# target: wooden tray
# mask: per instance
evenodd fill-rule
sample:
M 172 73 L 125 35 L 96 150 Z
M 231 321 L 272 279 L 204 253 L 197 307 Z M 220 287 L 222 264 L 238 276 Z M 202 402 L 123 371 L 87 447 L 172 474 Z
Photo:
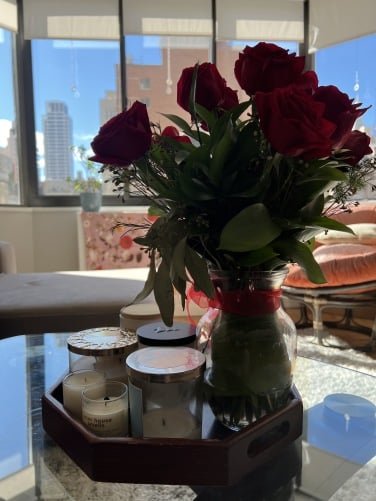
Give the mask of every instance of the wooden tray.
M 153 484 L 210 485 L 226 486 L 234 484 L 247 474 L 271 459 L 290 443 L 301 435 L 303 410 L 301 399 L 297 389 L 293 388 L 290 402 L 282 409 L 260 419 L 238 432 L 232 432 L 216 421 L 208 405 L 204 404 L 202 440 L 162 438 L 140 438 L 125 437 L 105 438 L 97 437 L 66 412 L 62 403 L 62 384 L 59 383 L 42 396 L 42 408 L 43 426 L 45 430 L 91 479 L 96 481 Z

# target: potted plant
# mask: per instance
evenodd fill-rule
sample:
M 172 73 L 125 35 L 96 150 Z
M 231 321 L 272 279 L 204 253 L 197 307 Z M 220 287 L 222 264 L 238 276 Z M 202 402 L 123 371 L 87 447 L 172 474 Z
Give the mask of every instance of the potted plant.
M 211 326 L 211 365 L 205 379 L 209 404 L 218 420 L 233 430 L 241 429 L 251 422 L 284 406 L 289 401 L 296 348 L 295 325 L 281 307 L 281 287 L 289 263 L 300 263 L 312 283 L 323 284 L 326 280 L 312 253 L 314 236 L 321 231 L 332 229 L 348 232 L 353 231 L 330 216 L 344 209 L 344 200 L 336 190 L 343 185 L 345 194 L 353 194 L 364 182 L 363 157 L 371 154 L 370 137 L 352 127 L 367 110 L 333 85 L 321 86 L 314 71 L 304 71 L 305 59 L 271 43 L 262 42 L 253 47 L 246 46 L 235 63 L 234 72 L 239 85 L 249 97 L 239 104 L 237 92 L 229 87 L 213 63 L 202 63 L 184 69 L 177 85 L 177 103 L 192 116 L 190 124 L 177 115 L 165 114 L 174 124 L 163 129 L 150 122 L 145 105 L 137 101 L 132 106 L 103 125 L 92 143 L 93 160 L 102 163 L 120 192 L 128 182 L 136 186 L 150 201 L 152 214 L 160 216 L 145 229 L 145 235 L 134 240 L 149 252 L 151 264 L 148 277 L 136 301 L 142 300 L 153 291 L 164 322 L 169 326 L 173 324 L 175 290 L 179 291 L 183 308 L 192 292 L 206 296 L 209 306 L 216 314 Z
M 102 202 L 102 178 L 94 162 L 88 158 L 87 149 L 82 145 L 78 146 L 73 146 L 72 151 L 75 157 L 80 163 L 83 169 L 78 176 L 74 178 L 68 177 L 67 182 L 71 184 L 75 193 L 79 193 L 80 197 L 81 206 L 84 211 L 91 212 L 96 212 L 100 210 Z

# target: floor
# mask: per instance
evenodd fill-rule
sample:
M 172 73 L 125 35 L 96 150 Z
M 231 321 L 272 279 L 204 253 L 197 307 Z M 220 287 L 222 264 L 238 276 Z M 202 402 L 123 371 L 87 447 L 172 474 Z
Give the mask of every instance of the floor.
M 365 314 L 354 312 L 353 324 L 354 323 L 361 328 L 357 331 L 353 330 L 341 329 L 330 326 L 325 327 L 329 336 L 339 339 L 338 346 L 341 347 L 342 343 L 344 348 L 348 347 L 361 352 L 369 358 L 369 360 L 376 360 L 376 350 L 370 352 L 363 349 L 370 343 L 370 337 L 371 336 L 358 331 L 363 327 L 371 329 L 374 321 L 374 315 L 376 315 L 376 306 L 374 311 L 369 311 Z M 340 322 L 343 318 L 343 312 L 338 310 L 327 311 L 324 315 L 324 322 Z M 298 321 L 300 314 L 297 309 L 288 310 L 289 314 L 294 321 Z M 310 315 L 308 311 L 308 317 L 310 320 Z

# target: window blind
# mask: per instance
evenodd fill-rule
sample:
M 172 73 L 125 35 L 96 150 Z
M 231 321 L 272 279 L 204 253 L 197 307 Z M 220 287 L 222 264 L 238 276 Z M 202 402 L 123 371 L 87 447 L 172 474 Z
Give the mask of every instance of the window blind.
M 209 0 L 140 0 L 123 0 L 123 18 L 124 34 L 129 35 L 135 34 L 146 35 L 162 35 L 203 36 L 211 36 L 212 32 L 212 20 L 211 1 Z
M 271 41 L 295 41 L 302 42 L 304 37 L 304 29 L 303 25 L 304 11 L 304 0 L 217 0 L 216 4 L 217 8 L 217 18 L 218 22 L 217 35 L 218 39 L 223 40 L 248 40 Z
M 17 5 L 16 0 L 0 0 L 0 28 L 4 28 L 13 31 L 17 32 L 18 28 L 17 13 Z
M 376 0 L 310 0 L 309 16 L 310 22 L 309 32 L 310 34 L 310 52 L 314 52 L 319 49 L 376 32 Z
M 106 40 L 119 39 L 119 33 L 118 0 L 24 0 L 24 31 L 26 39 L 40 38 L 75 39 L 87 39 Z

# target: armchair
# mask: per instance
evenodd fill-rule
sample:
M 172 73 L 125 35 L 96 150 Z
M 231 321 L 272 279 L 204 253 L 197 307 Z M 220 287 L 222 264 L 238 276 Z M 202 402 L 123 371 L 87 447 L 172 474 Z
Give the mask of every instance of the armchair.
M 319 343 L 323 344 L 326 334 L 325 327 L 357 331 L 370 335 L 370 342 L 362 350 L 371 351 L 376 348 L 376 204 L 370 204 L 362 203 L 351 212 L 338 215 L 336 219 L 350 226 L 354 230 L 355 235 L 334 231 L 322 232 L 316 239 L 318 245 L 314 251 L 314 256 L 319 263 L 327 280 L 325 284 L 314 284 L 307 279 L 302 269 L 297 265 L 291 265 L 283 287 L 284 298 L 298 302 L 301 306 L 301 317 L 296 325 L 304 326 L 309 324 L 306 307 L 312 311 L 312 326 Z M 373 327 L 369 328 L 359 325 L 354 318 L 354 309 L 369 308 L 374 318 Z M 341 308 L 345 311 L 343 318 L 339 321 L 323 321 L 323 311 L 330 308 Z

